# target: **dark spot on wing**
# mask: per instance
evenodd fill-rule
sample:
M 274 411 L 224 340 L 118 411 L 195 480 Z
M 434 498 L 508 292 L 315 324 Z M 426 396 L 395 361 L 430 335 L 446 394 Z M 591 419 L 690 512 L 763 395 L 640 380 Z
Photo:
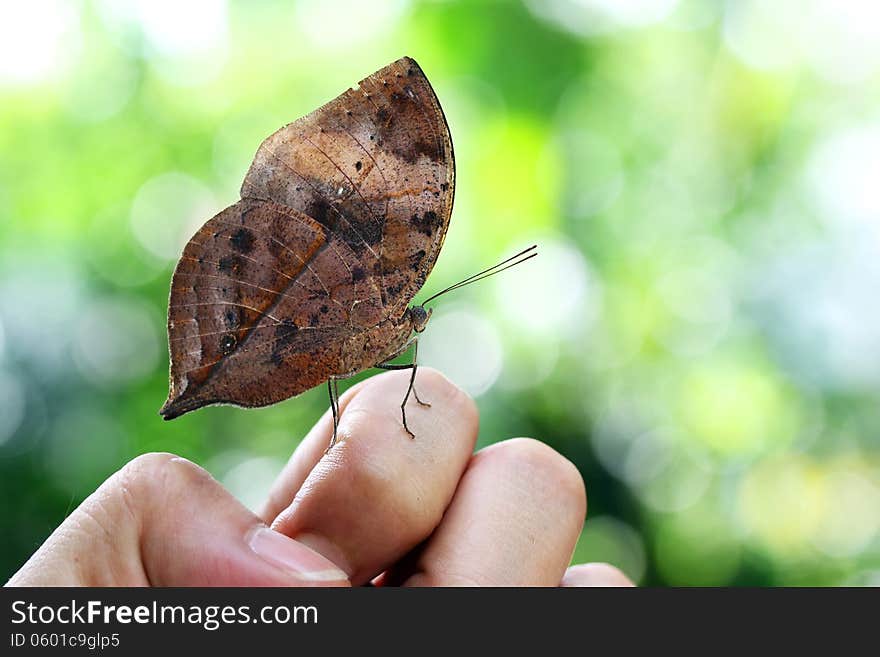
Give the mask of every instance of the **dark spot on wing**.
M 229 328 L 238 328 L 240 323 L 239 315 L 238 312 L 230 308 L 226 311 L 224 316 L 226 324 Z
M 242 253 L 248 253 L 253 250 L 254 240 L 254 235 L 249 229 L 242 227 L 237 230 L 230 238 L 230 241 L 233 247 L 238 251 Z
M 351 225 L 347 225 L 339 233 L 342 238 L 346 243 L 356 254 L 360 254 L 364 252 L 368 246 L 372 247 L 381 241 L 383 234 L 383 226 L 379 223 L 378 218 L 368 217 L 362 222 L 356 223 L 352 222 Z
M 424 155 L 434 162 L 440 161 L 443 157 L 443 150 L 436 142 L 428 141 L 416 141 L 413 147 L 413 152 L 417 155 Z
M 306 214 L 319 223 L 330 230 L 334 229 L 338 220 L 338 215 L 333 210 L 330 204 L 323 197 L 317 196 L 313 196 L 305 211 Z
M 237 255 L 231 254 L 222 257 L 218 263 L 218 271 L 225 273 L 230 273 L 234 274 L 239 272 L 242 267 L 242 259 Z
M 427 211 L 421 216 L 417 215 L 413 215 L 410 222 L 422 233 L 430 237 L 437 229 L 440 225 L 441 221 L 435 212 L 431 211 Z
M 397 295 L 404 287 L 404 283 L 400 283 L 387 286 L 386 289 L 388 296 L 393 297 Z
M 283 361 L 283 353 L 287 347 L 291 345 L 296 338 L 299 328 L 291 319 L 286 319 L 276 326 L 275 333 L 275 341 L 272 353 L 272 362 L 279 366 Z
M 329 312 L 329 307 L 326 305 L 322 305 L 319 310 L 323 314 L 325 314 Z
M 355 164 L 355 167 L 357 171 L 360 171 L 362 168 L 362 163 L 361 161 L 357 161 Z
M 382 240 L 383 234 L 383 227 L 378 220 L 372 219 L 361 225 L 366 230 L 362 230 L 362 235 L 367 243 L 372 246 L 377 244 Z
M 411 270 L 418 271 L 423 260 L 426 254 L 425 250 L 420 250 L 415 253 L 409 256 L 409 263 Z
M 414 140 L 401 147 L 396 147 L 391 149 L 393 153 L 409 164 L 415 164 L 422 154 L 435 162 L 441 161 L 442 155 L 442 151 L 437 144 L 429 141 L 421 140 Z
M 364 280 L 366 276 L 366 272 L 364 271 L 363 267 L 359 266 L 355 266 L 352 270 L 352 281 L 357 282 Z
M 403 88 L 405 93 L 393 92 L 390 97 L 393 113 L 386 108 L 380 108 L 376 113 L 377 144 L 384 147 L 398 158 L 409 164 L 415 164 L 422 155 L 435 162 L 441 161 L 445 155 L 442 147 L 434 140 L 415 138 L 411 131 L 407 130 L 404 126 L 419 123 L 423 109 L 418 94 L 408 85 Z
M 237 341 L 235 335 L 231 334 L 225 334 L 221 339 L 220 344 L 220 348 L 221 352 L 224 356 L 230 354 L 235 348 Z
M 286 319 L 276 326 L 275 333 L 275 338 L 280 341 L 285 340 L 289 341 L 297 332 L 299 328 L 291 319 Z
M 274 258 L 279 259 L 283 256 L 281 254 L 287 250 L 284 244 L 278 239 L 272 236 L 279 235 L 284 235 L 284 228 L 283 221 L 280 214 L 273 214 L 270 225 L 270 230 L 268 231 L 270 236 L 267 241 L 267 247 L 269 252 Z

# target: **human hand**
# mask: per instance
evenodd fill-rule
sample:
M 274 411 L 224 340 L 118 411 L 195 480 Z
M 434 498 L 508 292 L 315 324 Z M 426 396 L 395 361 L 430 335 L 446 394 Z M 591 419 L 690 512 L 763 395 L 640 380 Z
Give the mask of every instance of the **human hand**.
M 587 510 L 583 482 L 575 466 L 543 443 L 527 439 L 510 439 L 473 453 L 479 419 L 474 402 L 436 371 L 420 367 L 416 382 L 421 396 L 432 403 L 432 408 L 408 407 L 408 421 L 417 438 L 411 441 L 401 428 L 399 403 L 408 384 L 409 372 L 388 372 L 356 385 L 341 397 L 340 444 L 324 455 L 333 428 L 329 411 L 310 432 L 278 477 L 259 516 L 247 510 L 200 466 L 170 454 L 146 454 L 133 460 L 106 481 L 67 518 L 7 584 L 11 585 L 156 586 L 343 586 L 373 582 L 384 585 L 484 585 L 603 586 L 632 585 L 620 571 L 601 563 L 567 567 Z

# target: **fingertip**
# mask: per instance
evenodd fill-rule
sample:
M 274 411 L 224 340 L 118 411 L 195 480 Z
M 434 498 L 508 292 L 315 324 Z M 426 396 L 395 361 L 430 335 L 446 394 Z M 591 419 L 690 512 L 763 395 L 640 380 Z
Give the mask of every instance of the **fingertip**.
M 439 412 L 459 418 L 464 424 L 476 424 L 478 420 L 478 410 L 475 402 L 467 393 L 438 370 L 427 366 L 419 366 L 413 385 L 422 401 L 429 403 L 432 410 L 436 407 Z M 384 373 L 374 377 L 365 382 L 366 391 L 380 390 L 384 393 L 400 392 L 405 395 L 412 375 L 409 369 Z M 410 403 L 414 401 L 411 396 Z
M 341 413 L 339 427 L 339 444 L 330 452 L 331 458 L 344 458 L 340 452 L 373 452 L 377 444 L 354 445 L 350 438 L 381 432 L 408 437 L 403 425 L 402 402 L 407 398 L 405 406 L 406 422 L 415 440 L 406 440 L 406 450 L 413 454 L 435 451 L 437 441 L 443 441 L 451 452 L 470 455 L 473 451 L 479 429 L 479 416 L 476 404 L 470 396 L 439 371 L 429 367 L 419 367 L 413 386 L 421 401 L 430 405 L 420 405 L 412 393 L 406 398 L 412 375 L 410 370 L 385 372 L 365 381 L 362 389 L 350 401 L 346 410 Z M 400 444 L 394 442 L 395 449 Z
M 425 392 L 430 391 L 461 406 L 461 410 L 465 411 L 475 416 L 477 415 L 477 408 L 473 399 L 463 389 L 458 386 L 440 371 L 430 366 L 419 366 L 417 374 L 417 380 L 420 388 L 424 388 Z
M 547 444 L 532 438 L 520 437 L 503 441 L 489 446 L 476 455 L 477 459 L 482 458 L 501 459 L 510 463 L 511 468 L 526 469 L 532 472 L 529 478 L 534 482 L 547 482 L 552 484 L 559 505 L 567 509 L 570 517 L 579 519 L 580 525 L 577 530 L 581 529 L 587 510 L 587 495 L 584 480 L 578 469 L 571 461 Z

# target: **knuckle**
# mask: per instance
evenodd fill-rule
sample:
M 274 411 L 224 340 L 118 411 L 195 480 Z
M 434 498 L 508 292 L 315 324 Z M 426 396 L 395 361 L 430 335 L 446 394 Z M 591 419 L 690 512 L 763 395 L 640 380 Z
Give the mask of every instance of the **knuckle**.
M 123 469 L 129 475 L 135 477 L 140 477 L 151 474 L 154 474 L 172 460 L 178 457 L 174 454 L 162 452 L 143 453 L 127 463 Z
M 154 452 L 140 455 L 124 466 L 119 474 L 123 488 L 127 495 L 134 499 L 151 498 L 172 495 L 181 488 L 210 478 L 207 472 L 192 462 L 171 453 Z
M 89 499 L 88 510 L 92 521 L 109 513 L 115 517 L 118 513 L 122 514 L 137 527 L 141 524 L 145 512 L 155 505 L 157 496 L 162 491 L 155 483 L 164 463 L 175 457 L 171 454 L 149 453 L 140 455 L 127 463 L 106 481 Z

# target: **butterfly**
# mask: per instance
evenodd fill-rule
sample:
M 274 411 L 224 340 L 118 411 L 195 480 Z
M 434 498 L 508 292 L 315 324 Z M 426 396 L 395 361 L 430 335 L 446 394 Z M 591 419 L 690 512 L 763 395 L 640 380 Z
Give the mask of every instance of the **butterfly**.
M 370 368 L 411 369 L 410 383 L 401 407 L 403 428 L 412 436 L 406 420 L 406 402 L 415 390 L 418 334 L 426 328 L 432 310 L 410 304 L 436 263 L 449 225 L 455 192 L 455 161 L 449 128 L 437 96 L 415 60 L 405 57 L 377 71 L 324 106 L 269 135 L 260 146 L 241 186 L 240 200 L 207 221 L 185 246 L 172 278 L 168 312 L 170 395 L 159 412 L 166 421 L 213 403 L 255 408 L 279 402 L 327 382 L 334 424 L 332 446 L 336 440 L 339 412 L 337 382 Z M 389 363 L 412 348 L 413 358 L 410 364 Z M 477 279 L 485 271 L 449 288 Z

